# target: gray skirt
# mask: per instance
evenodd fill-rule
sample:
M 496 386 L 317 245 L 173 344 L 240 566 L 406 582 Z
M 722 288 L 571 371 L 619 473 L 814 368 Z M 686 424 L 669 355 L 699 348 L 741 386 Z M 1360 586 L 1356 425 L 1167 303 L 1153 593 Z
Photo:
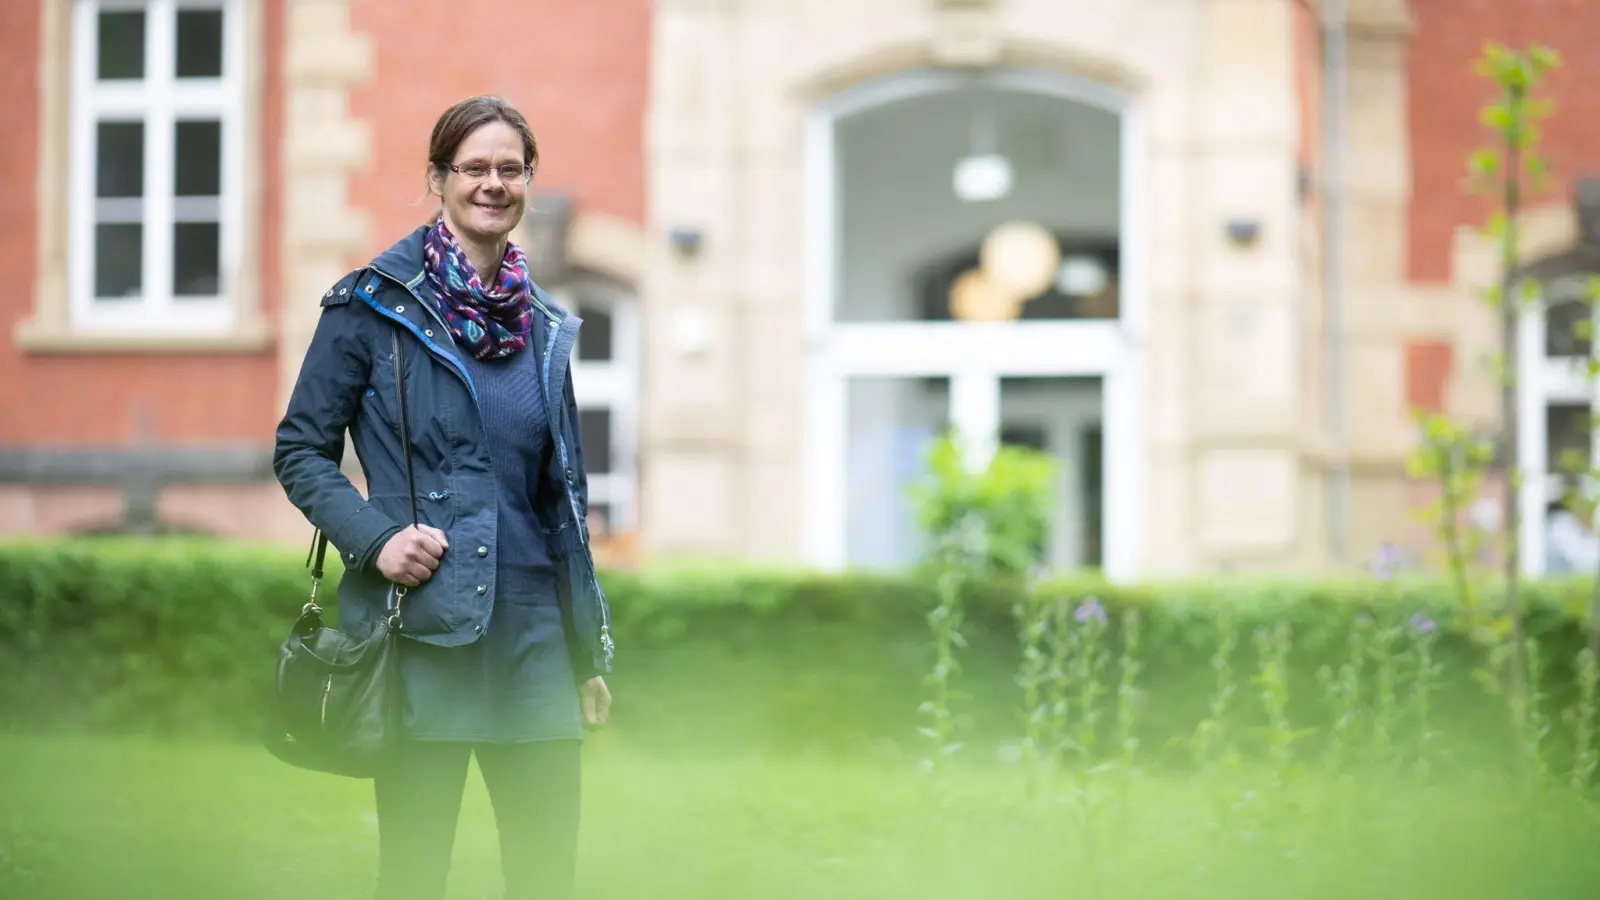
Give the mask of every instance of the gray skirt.
M 509 743 L 582 738 L 581 716 L 553 569 L 542 569 L 499 572 L 495 604 L 483 635 L 471 644 L 455 647 L 439 647 L 410 640 L 400 641 L 399 658 L 403 686 L 405 731 L 411 740 Z

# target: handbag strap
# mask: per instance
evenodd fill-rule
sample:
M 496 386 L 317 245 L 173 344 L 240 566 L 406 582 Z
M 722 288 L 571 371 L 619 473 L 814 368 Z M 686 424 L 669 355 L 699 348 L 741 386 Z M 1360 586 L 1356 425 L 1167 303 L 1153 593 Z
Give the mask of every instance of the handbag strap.
M 403 348 L 397 325 L 392 332 L 393 364 L 398 402 L 398 426 L 406 476 L 412 526 L 420 524 L 411 446 L 405 385 Z M 306 607 L 306 611 L 319 610 L 316 602 L 321 582 L 323 578 L 326 552 L 329 541 L 327 535 L 320 529 L 315 529 L 313 537 L 313 544 L 306 563 L 311 567 L 312 585 L 310 601 Z M 408 590 L 402 585 L 394 585 L 395 605 L 392 617 L 397 624 L 400 603 Z

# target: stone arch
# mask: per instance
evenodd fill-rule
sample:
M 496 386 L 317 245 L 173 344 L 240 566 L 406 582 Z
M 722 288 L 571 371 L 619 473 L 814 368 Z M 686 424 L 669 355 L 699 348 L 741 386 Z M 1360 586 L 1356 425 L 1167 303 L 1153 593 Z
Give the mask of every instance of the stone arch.
M 1075 45 L 1041 41 L 1014 35 L 996 35 L 985 47 L 963 56 L 950 48 L 951 37 L 937 32 L 918 34 L 901 34 L 888 38 L 863 51 L 856 48 L 815 60 L 793 77 L 791 95 L 806 107 L 833 98 L 853 89 L 905 73 L 930 70 L 1014 69 L 1035 70 L 1076 77 L 1124 95 L 1142 95 L 1150 85 L 1150 79 L 1141 71 L 1126 62 Z

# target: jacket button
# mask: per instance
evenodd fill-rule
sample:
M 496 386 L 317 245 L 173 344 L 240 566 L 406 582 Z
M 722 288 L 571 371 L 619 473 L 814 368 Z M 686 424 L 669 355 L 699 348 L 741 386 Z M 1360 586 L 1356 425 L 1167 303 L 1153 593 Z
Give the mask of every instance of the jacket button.
M 425 330 L 425 336 L 431 338 L 435 335 L 431 330 Z
M 484 585 L 479 585 L 476 589 L 477 594 L 481 596 L 487 594 L 487 587 Z
M 484 629 L 482 625 L 480 624 L 474 626 L 474 632 L 478 634 L 482 634 Z
M 484 546 L 477 547 L 477 555 L 480 557 L 486 557 L 488 553 L 488 548 Z
M 405 309 L 404 305 L 397 305 L 395 309 L 396 313 L 403 313 Z

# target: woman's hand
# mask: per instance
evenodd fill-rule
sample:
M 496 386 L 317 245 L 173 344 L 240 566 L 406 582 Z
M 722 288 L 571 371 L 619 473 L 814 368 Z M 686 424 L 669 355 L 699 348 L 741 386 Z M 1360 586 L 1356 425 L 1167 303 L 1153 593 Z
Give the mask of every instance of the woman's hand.
M 584 683 L 579 687 L 584 725 L 596 727 L 601 726 L 608 722 L 611 703 L 611 698 L 603 677 L 595 676 Z
M 392 582 L 409 587 L 415 587 L 428 580 L 439 565 L 439 560 L 448 548 L 448 541 L 442 530 L 426 525 L 414 525 L 406 528 L 389 539 L 381 549 L 377 562 L 378 570 Z

